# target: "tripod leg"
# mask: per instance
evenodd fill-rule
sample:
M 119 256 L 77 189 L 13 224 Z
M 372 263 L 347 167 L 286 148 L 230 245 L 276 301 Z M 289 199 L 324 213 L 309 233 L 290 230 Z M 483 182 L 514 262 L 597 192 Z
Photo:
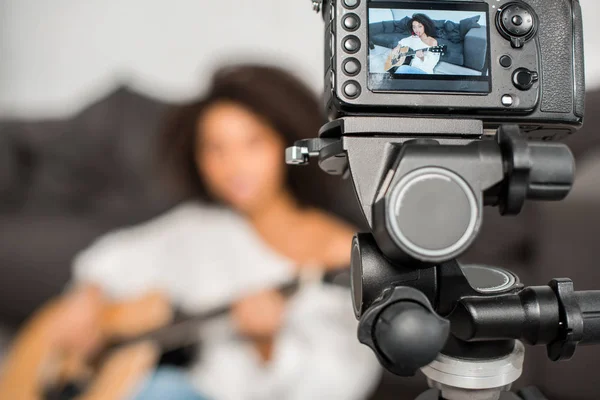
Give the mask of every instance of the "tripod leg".
M 524 400 L 548 400 L 537 387 L 531 386 L 526 388 L 525 388 L 518 392 L 519 396 Z

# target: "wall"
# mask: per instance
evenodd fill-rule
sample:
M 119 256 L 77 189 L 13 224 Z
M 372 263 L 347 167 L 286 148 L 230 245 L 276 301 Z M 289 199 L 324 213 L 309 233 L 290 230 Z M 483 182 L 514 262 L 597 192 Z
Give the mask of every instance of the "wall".
M 486 24 L 485 12 L 469 11 L 447 11 L 415 10 L 396 10 L 392 13 L 392 9 L 372 9 L 369 13 L 369 19 L 370 23 L 391 20 L 400 20 L 406 17 L 410 17 L 415 13 L 420 12 L 425 14 L 434 20 L 450 20 L 458 23 L 460 20 L 478 15 L 480 16 L 479 23 L 484 27 Z
M 154 96 L 171 99 L 183 99 L 196 94 L 206 81 L 207 75 L 226 55 L 233 55 L 236 61 L 251 60 L 268 60 L 293 69 L 316 89 L 322 88 L 323 51 L 322 46 L 323 26 L 321 17 L 313 12 L 308 0 L 80 0 L 0 0 L 0 115 L 66 115 L 76 110 L 88 99 L 107 91 L 119 82 L 127 82 L 137 89 Z
M 294 70 L 316 90 L 322 88 L 322 20 L 312 10 L 308 0 L 21 0 L 0 0 L 0 115 L 39 117 L 70 115 L 87 102 L 123 82 L 127 82 L 136 89 L 156 97 L 174 100 L 186 99 L 198 92 L 206 81 L 207 75 L 225 56 L 233 54 L 236 60 L 266 60 L 281 64 Z M 582 0 L 586 25 L 588 87 L 600 87 L 600 54 L 594 50 L 600 47 L 600 3 L 596 0 Z

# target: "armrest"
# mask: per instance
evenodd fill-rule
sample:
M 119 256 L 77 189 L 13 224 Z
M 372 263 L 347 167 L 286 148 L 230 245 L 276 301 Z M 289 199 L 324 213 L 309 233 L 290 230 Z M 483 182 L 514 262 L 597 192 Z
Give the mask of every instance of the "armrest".
M 465 35 L 464 44 L 464 66 L 475 70 L 480 71 L 484 68 L 487 51 L 487 41 L 486 36 L 487 34 L 486 27 L 481 27 L 479 28 L 473 28 Z

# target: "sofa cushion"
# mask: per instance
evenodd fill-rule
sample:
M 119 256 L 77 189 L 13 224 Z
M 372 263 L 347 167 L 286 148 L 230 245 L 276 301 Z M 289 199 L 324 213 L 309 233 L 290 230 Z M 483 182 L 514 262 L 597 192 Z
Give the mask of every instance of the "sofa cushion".
M 371 37 L 371 41 L 376 45 L 386 47 L 391 49 L 397 46 L 399 41 L 409 36 L 405 34 L 388 34 L 386 33 L 384 34 L 375 35 Z
M 164 186 L 156 181 L 156 150 L 153 146 L 168 105 L 151 100 L 135 93 L 126 88 L 120 88 L 82 111 L 73 118 L 62 122 L 55 133 L 51 131 L 55 125 L 41 122 L 28 128 L 38 137 L 50 137 L 45 142 L 36 144 L 30 139 L 35 166 L 32 173 L 26 206 L 31 209 L 52 212 L 86 213 L 95 212 L 117 213 L 126 212 L 153 215 L 156 204 L 160 210 L 165 203 L 170 204 L 172 199 L 162 190 L 155 190 Z M 142 203 L 144 207 L 131 208 L 133 203 Z
M 0 127 L 0 213 L 5 210 L 6 206 L 11 203 L 15 192 L 22 193 L 19 175 L 20 170 L 19 161 L 18 150 L 13 136 L 3 132 L 2 127 Z
M 438 39 L 438 45 L 445 45 L 447 46 L 445 54 L 439 60 L 453 64 L 461 66 L 464 64 L 463 43 L 464 42 L 454 43 L 447 39 Z
M 478 22 L 480 18 L 480 16 L 473 16 L 475 17 L 466 18 L 460 21 L 460 35 L 463 40 L 466 35 L 470 29 L 475 28 L 480 28 L 481 26 Z
M 139 95 L 125 88 L 121 88 L 87 108 L 73 118 L 54 121 L 0 121 L 0 130 L 3 140 L 12 155 L 6 184 L 19 183 L 1 202 L 0 225 L 6 234 L 0 242 L 0 320 L 17 323 L 27 316 L 45 300 L 61 291 L 70 276 L 70 264 L 72 257 L 99 235 L 116 228 L 140 223 L 163 212 L 180 201 L 182 197 L 171 189 L 166 179 L 158 173 L 155 143 L 169 105 Z M 19 178 L 15 181 L 10 177 L 15 174 Z M 4 206 L 8 201 L 10 208 Z
M 375 35 L 384 33 L 384 26 L 383 22 L 376 22 L 374 23 L 370 23 L 369 26 L 369 33 L 370 37 Z
M 383 28 L 383 32 L 386 33 L 394 33 L 395 31 L 395 26 L 394 21 L 384 21 L 382 22 Z

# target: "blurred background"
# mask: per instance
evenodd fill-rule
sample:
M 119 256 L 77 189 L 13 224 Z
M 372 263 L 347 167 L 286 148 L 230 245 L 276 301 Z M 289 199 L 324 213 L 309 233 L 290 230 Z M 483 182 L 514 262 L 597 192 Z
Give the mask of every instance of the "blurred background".
M 308 0 L 86 0 L 0 0 L 0 357 L 21 323 L 45 301 L 61 292 L 71 277 L 71 262 L 74 256 L 99 236 L 114 229 L 143 222 L 166 211 L 183 200 L 156 174 L 153 147 L 169 106 L 196 98 L 205 88 L 214 69 L 226 63 L 264 62 L 288 69 L 319 94 L 323 85 L 323 28 L 321 18 L 312 11 Z M 570 198 L 559 204 L 532 204 L 517 218 L 500 218 L 490 209 L 483 233 L 467 259 L 512 268 L 529 284 L 543 284 L 553 277 L 570 276 L 579 290 L 600 288 L 600 270 L 594 250 L 600 237 L 600 134 L 594 131 L 600 121 L 600 26 L 600 3 L 594 0 L 580 0 L 584 11 L 588 103 L 586 128 L 568 141 L 578 160 L 578 181 Z M 592 349 L 580 350 L 571 364 L 549 364 L 542 349 L 528 349 L 527 369 L 521 383 L 539 385 L 557 399 L 600 399 L 600 387 L 595 378 L 600 352 Z M 375 398 L 406 398 L 424 388 L 423 377 L 408 382 L 387 377 Z

